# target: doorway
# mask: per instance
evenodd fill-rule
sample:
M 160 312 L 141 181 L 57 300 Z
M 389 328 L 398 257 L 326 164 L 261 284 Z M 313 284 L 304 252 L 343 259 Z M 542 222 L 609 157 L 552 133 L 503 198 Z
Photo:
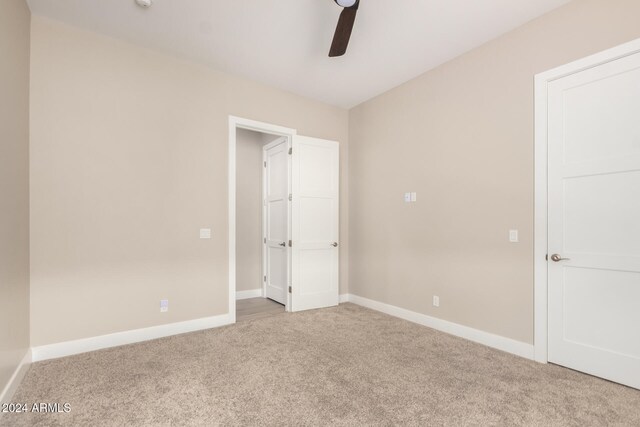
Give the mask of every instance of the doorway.
M 236 308 L 238 321 L 254 320 L 284 312 L 287 304 L 288 267 L 288 255 L 286 244 L 288 237 L 289 214 L 288 195 L 290 191 L 288 163 L 289 138 L 285 136 L 240 128 L 236 132 Z
M 537 76 L 536 81 L 536 300 L 536 360 L 550 362 L 640 389 L 640 317 L 637 307 L 640 296 L 640 197 L 640 120 L 640 41 L 636 41 Z
M 236 321 L 236 302 L 254 298 L 268 299 L 283 305 L 285 311 L 298 311 L 338 305 L 339 213 L 339 159 L 337 142 L 298 136 L 295 130 L 274 125 L 230 116 L 229 121 L 229 309 L 232 319 Z M 258 169 L 261 175 L 260 187 L 256 176 Z M 261 306 L 256 300 L 254 306 Z M 255 195 L 261 191 L 260 198 Z

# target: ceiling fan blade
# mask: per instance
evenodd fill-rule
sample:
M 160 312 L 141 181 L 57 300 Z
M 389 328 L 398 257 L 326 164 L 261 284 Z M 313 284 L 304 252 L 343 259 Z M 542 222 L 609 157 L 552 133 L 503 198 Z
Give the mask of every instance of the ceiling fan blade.
M 356 17 L 358 2 L 356 5 L 348 8 L 344 8 L 340 15 L 329 54 L 329 57 L 335 57 L 345 55 Z

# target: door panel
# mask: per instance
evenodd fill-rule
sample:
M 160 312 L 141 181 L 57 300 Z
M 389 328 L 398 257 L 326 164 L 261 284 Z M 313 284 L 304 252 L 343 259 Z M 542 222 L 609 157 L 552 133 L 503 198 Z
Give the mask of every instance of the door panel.
M 306 197 L 299 200 L 299 225 L 300 229 L 305 231 L 305 240 L 309 245 L 313 242 L 326 242 L 328 239 L 329 243 L 337 240 L 334 231 L 336 227 L 336 218 L 333 217 L 336 210 L 335 201 L 331 198 L 321 197 L 316 198 Z
M 267 297 L 282 304 L 286 304 L 287 271 L 286 249 L 276 245 L 267 245 L 267 264 L 268 268 L 267 277 Z
M 558 254 L 567 259 L 556 262 L 550 260 L 548 269 L 549 327 L 549 361 L 631 386 L 640 389 L 640 238 L 640 55 L 636 54 L 550 82 L 548 96 L 548 139 L 549 143 L 548 176 L 548 230 L 549 254 Z
M 269 226 L 267 229 L 267 240 L 281 243 L 287 239 L 287 223 L 282 219 L 285 219 L 287 215 L 287 201 L 283 195 L 272 196 L 270 197 L 268 197 L 267 208 L 267 218 L 271 221 L 268 221 Z
M 334 253 L 330 250 L 326 249 L 325 245 L 318 245 L 319 247 L 315 249 L 309 248 L 301 252 L 299 262 L 300 271 L 299 280 L 301 286 L 298 295 L 304 298 L 312 298 L 316 295 L 320 295 L 332 292 L 333 288 L 335 271 Z M 333 303 L 329 305 L 337 305 Z
M 302 167 L 299 168 L 297 176 L 298 180 L 298 190 L 305 194 L 323 195 L 331 199 L 337 187 L 337 183 L 338 177 L 335 173 L 334 166 L 337 161 L 335 157 L 337 147 L 333 145 L 324 145 L 316 139 L 315 142 L 302 143 L 301 149 L 296 154 Z
M 579 85 L 566 89 L 563 95 L 565 106 L 564 126 L 565 136 L 565 159 L 567 163 L 580 162 L 605 158 L 640 154 L 640 121 L 638 117 L 640 110 L 640 69 L 631 69 L 616 75 L 593 75 L 594 80 L 585 85 Z M 608 140 L 608 144 L 601 143 Z
M 564 305 L 565 339 L 577 344 L 632 357 L 640 355 L 640 340 L 629 340 L 626 331 L 636 325 L 640 325 L 640 311 L 637 306 L 640 299 L 640 286 L 636 286 L 640 280 L 640 274 L 634 272 L 614 271 L 567 267 L 564 276 L 565 298 Z
M 339 212 L 338 200 L 339 192 L 339 164 L 338 143 L 301 136 L 296 136 L 293 140 L 292 169 L 292 186 L 293 190 L 292 213 L 292 311 L 298 311 L 338 305 L 339 300 L 338 290 L 339 228 L 338 216 Z
M 640 221 L 637 216 L 640 211 L 640 171 L 580 177 L 565 180 L 565 251 L 572 252 L 602 254 L 617 256 L 640 256 Z
M 271 143 L 264 147 L 265 170 L 264 194 L 265 200 L 265 255 L 266 297 L 285 305 L 288 286 L 288 256 L 286 244 L 288 237 L 288 146 L 286 137 Z

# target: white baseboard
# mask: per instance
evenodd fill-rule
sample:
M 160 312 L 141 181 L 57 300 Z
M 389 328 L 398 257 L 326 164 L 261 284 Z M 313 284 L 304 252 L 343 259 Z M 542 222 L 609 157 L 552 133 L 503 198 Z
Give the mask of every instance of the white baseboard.
M 30 362 L 35 362 L 139 342 L 190 332 L 218 327 L 234 323 L 230 314 L 216 316 L 116 333 L 66 342 L 34 347 L 25 357 L 0 396 L 3 399 L 13 394 L 27 370 Z M 351 294 L 342 294 L 339 298 L 340 303 L 350 302 L 359 305 L 475 342 L 529 359 L 534 360 L 534 346 L 508 338 L 408 310 Z
M 262 289 L 253 289 L 255 290 L 241 291 L 237 291 L 236 294 L 236 300 L 241 300 L 253 298 L 258 298 L 263 296 L 262 293 Z
M 32 353 L 30 348 L 16 368 L 13 374 L 4 388 L 0 394 L 0 403 L 10 403 L 13 396 L 18 387 L 22 381 L 28 370 L 32 361 Z
M 361 297 L 352 294 L 344 295 L 346 301 L 381 312 L 453 335 L 478 343 L 528 359 L 534 360 L 534 346 L 530 344 L 525 343 L 458 324 L 415 312 L 409 310 Z M 341 296 L 341 302 L 343 302 L 343 296 Z
M 32 348 L 32 361 L 36 362 L 51 359 L 134 343 L 180 334 L 218 327 L 234 323 L 234 318 L 229 314 L 222 315 L 186 321 L 127 331 L 70 341 L 35 347 Z

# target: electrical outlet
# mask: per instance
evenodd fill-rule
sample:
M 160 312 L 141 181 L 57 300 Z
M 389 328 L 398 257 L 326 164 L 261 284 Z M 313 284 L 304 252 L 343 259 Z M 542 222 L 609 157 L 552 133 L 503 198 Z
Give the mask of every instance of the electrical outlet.
M 168 312 L 169 308 L 169 301 L 168 299 L 164 299 L 160 301 L 160 312 Z
M 435 307 L 439 307 L 440 303 L 439 296 L 433 296 L 433 306 Z
M 518 230 L 509 230 L 509 241 L 512 243 L 518 243 L 519 241 L 519 234 Z

